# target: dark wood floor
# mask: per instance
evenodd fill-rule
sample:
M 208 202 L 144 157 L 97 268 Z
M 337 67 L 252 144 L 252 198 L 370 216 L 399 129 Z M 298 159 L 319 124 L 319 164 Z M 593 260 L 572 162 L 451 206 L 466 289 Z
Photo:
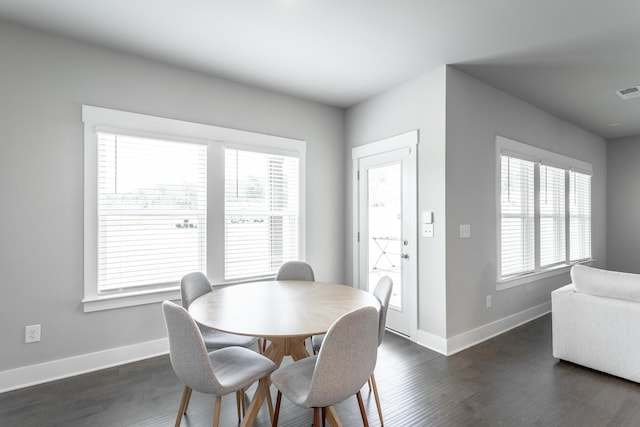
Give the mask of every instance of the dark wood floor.
M 376 375 L 387 426 L 640 426 L 640 385 L 554 359 L 551 353 L 551 319 L 548 315 L 491 340 L 447 358 L 388 333 L 380 350 Z M 0 394 L 0 426 L 171 426 L 174 422 L 182 388 L 172 370 L 167 356 L 148 360 L 7 393 Z M 183 420 L 182 426 L 208 426 L 212 423 L 213 401 L 211 397 L 194 392 L 188 414 Z M 294 427 L 311 425 L 311 411 L 302 410 L 284 399 L 280 425 Z M 356 400 L 352 398 L 337 407 L 345 426 L 361 426 Z M 226 396 L 223 400 L 221 426 L 237 426 L 234 396 Z M 379 425 L 373 397 L 365 387 L 363 395 L 372 427 Z M 264 409 L 256 422 L 257 427 L 271 425 Z

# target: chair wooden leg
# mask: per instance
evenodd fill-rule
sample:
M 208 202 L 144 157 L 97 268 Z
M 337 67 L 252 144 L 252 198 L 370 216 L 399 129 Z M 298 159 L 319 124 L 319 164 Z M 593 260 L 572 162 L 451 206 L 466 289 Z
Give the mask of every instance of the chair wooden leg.
M 274 413 L 272 399 L 270 391 L 270 382 L 268 378 L 267 377 L 263 383 L 264 385 L 264 390 L 266 395 L 267 403 L 270 416 L 271 419 L 273 419 Z
M 282 394 L 278 389 L 274 414 L 272 420 L 272 427 L 277 427 L 279 414 L 281 402 Z
M 244 390 L 240 390 L 236 391 L 236 400 L 237 412 L 238 420 L 240 423 L 241 419 L 241 408 L 242 398 L 242 394 L 244 394 Z
M 221 396 L 216 396 L 215 404 L 214 408 L 214 412 L 213 427 L 217 427 L 219 426 L 219 422 L 221 409 Z
M 382 413 L 380 400 L 374 374 L 372 373 L 370 380 L 374 394 L 376 404 L 380 422 L 381 427 L 383 427 L 384 423 Z
M 363 422 L 363 427 L 369 427 L 368 422 L 362 398 L 361 393 L 359 390 L 356 394 Z
M 314 406 L 314 417 L 313 426 L 316 427 L 320 427 L 320 408 L 315 408 Z
M 322 427 L 326 427 L 326 407 L 323 407 L 321 411 L 322 423 Z
M 185 386 L 183 390 L 183 392 L 178 412 L 175 424 L 175 427 L 179 427 L 181 423 L 181 420 L 183 415 L 186 411 L 186 405 L 187 405 L 190 394 L 191 389 L 187 386 Z
M 188 393 L 186 397 L 186 403 L 185 401 L 184 412 L 183 412 L 186 416 L 187 409 L 189 405 L 190 401 L 190 398 L 192 394 L 192 389 L 190 388 L 188 388 Z

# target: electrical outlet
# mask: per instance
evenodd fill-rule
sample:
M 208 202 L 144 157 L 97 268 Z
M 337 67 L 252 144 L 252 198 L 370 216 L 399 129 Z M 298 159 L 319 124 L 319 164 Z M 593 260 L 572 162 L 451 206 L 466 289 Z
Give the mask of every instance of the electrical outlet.
M 39 342 L 41 339 L 41 325 L 37 324 L 39 325 L 30 325 L 25 327 L 25 343 L 30 343 Z
M 487 308 L 491 308 L 492 304 L 492 297 L 491 295 L 487 295 L 486 298 L 486 306 Z

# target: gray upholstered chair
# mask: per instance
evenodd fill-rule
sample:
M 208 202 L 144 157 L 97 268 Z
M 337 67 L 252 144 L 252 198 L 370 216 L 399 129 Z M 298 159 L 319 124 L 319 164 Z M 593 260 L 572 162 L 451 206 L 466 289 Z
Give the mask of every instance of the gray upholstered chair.
M 237 335 L 221 332 L 197 323 L 198 327 L 202 334 L 207 349 L 214 350 L 231 346 L 236 346 L 249 347 L 256 343 L 258 338 L 254 337 Z M 213 291 L 210 283 L 206 276 L 200 272 L 193 272 L 184 276 L 181 281 L 181 291 L 182 305 L 186 310 L 195 299 L 205 294 Z
M 274 280 L 291 280 L 314 281 L 315 279 L 314 272 L 310 265 L 304 262 L 300 261 L 289 261 L 282 264 Z
M 233 346 L 250 347 L 258 341 L 257 337 L 244 336 L 226 333 L 212 329 L 196 322 L 204 341 L 206 348 L 210 351 Z M 206 276 L 200 272 L 193 272 L 184 276 L 181 281 L 181 291 L 182 305 L 186 310 L 195 299 L 205 294 L 213 291 L 210 283 Z M 237 395 L 237 402 L 238 418 L 241 419 L 241 408 L 244 409 L 244 391 L 239 391 Z M 190 391 L 186 397 L 184 408 L 185 414 L 187 409 L 191 394 Z M 259 344 L 258 349 L 263 348 Z
M 184 308 L 169 301 L 165 301 L 162 305 L 169 341 L 171 364 L 176 374 L 185 386 L 175 425 L 179 426 L 192 389 L 204 393 L 212 394 L 216 396 L 214 411 L 214 427 L 219 425 L 221 402 L 221 396 L 234 392 L 242 391 L 255 382 L 259 380 L 259 387 L 263 387 L 268 395 L 268 375 L 276 369 L 276 365 L 266 357 L 244 347 L 233 346 L 220 349 L 208 353 L 201 335 L 196 323 Z
M 373 293 L 378 299 L 380 301 L 381 307 L 379 314 L 378 347 L 382 342 L 385 331 L 386 320 L 389 303 L 393 287 L 393 282 L 391 278 L 387 276 L 383 276 L 377 283 Z M 373 389 L 376 404 L 381 426 L 384 425 L 380 401 L 374 374 L 372 371 L 369 381 L 370 389 Z M 325 335 L 312 336 L 312 345 L 314 353 L 317 353 L 321 347 Z
M 315 276 L 312 267 L 308 263 L 300 261 L 288 261 L 281 265 L 277 274 L 276 275 L 275 280 L 290 280 L 311 281 L 315 281 Z M 261 350 L 263 354 L 266 349 L 266 340 L 262 340 Z
M 325 409 L 338 403 L 355 394 L 357 398 L 364 424 L 368 425 L 360 390 L 374 370 L 377 358 L 378 322 L 378 311 L 372 307 L 365 307 L 348 313 L 339 318 L 329 329 L 318 355 L 303 359 L 281 368 L 271 374 L 271 381 L 278 389 L 276 405 L 272 426 L 277 426 L 282 394 L 297 405 L 306 408 L 314 408 L 314 427 L 320 427 L 320 417 L 324 421 Z

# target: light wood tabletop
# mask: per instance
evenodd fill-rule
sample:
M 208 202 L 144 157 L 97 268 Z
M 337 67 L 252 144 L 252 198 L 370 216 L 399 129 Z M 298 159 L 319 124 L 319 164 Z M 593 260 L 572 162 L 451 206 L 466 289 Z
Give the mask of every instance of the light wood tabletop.
M 340 284 L 305 281 L 265 281 L 231 286 L 215 290 L 196 299 L 189 307 L 189 311 L 195 320 L 204 325 L 222 331 L 236 334 L 261 337 L 270 341 L 264 354 L 280 366 L 284 356 L 291 356 L 295 361 L 309 356 L 304 343 L 306 337 L 326 333 L 330 326 L 342 315 L 359 308 L 370 306 L 380 309 L 380 304 L 377 298 L 368 292 Z M 265 397 L 262 388 L 258 388 L 241 425 L 248 426 L 253 424 Z M 326 416 L 332 426 L 340 426 L 341 422 L 331 407 Z

